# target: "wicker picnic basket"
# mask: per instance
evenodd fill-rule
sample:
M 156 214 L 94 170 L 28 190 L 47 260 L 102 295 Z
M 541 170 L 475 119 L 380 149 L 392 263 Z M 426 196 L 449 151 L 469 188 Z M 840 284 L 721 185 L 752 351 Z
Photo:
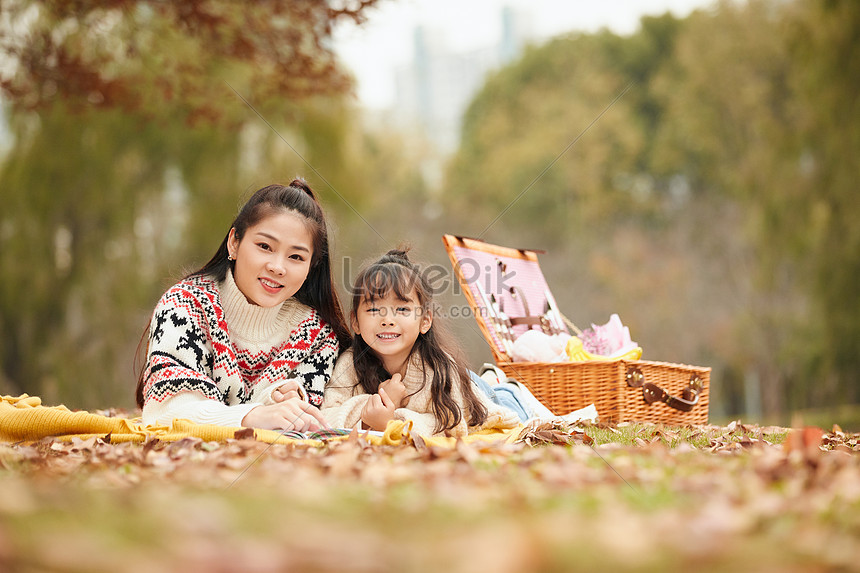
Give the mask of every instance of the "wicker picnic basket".
M 673 425 L 706 424 L 708 420 L 710 368 L 645 360 L 619 360 L 568 362 L 513 362 L 510 356 L 511 342 L 528 329 L 537 327 L 548 333 L 569 332 L 563 316 L 559 311 L 538 264 L 537 251 L 496 246 L 476 239 L 444 235 L 443 240 L 457 277 L 483 335 L 491 348 L 496 364 L 510 377 L 525 384 L 538 399 L 558 416 L 594 404 L 602 421 L 617 423 L 627 421 L 661 423 Z

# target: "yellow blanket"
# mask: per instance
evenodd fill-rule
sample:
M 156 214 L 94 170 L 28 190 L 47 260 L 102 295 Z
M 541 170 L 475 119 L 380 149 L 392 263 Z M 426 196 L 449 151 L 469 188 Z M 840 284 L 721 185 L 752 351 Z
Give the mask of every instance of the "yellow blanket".
M 175 441 L 188 437 L 196 437 L 208 441 L 222 441 L 232 438 L 250 436 L 249 429 L 198 424 L 183 419 L 175 420 L 170 426 L 152 425 L 144 426 L 138 418 L 114 418 L 82 411 L 71 411 L 63 405 L 50 407 L 42 406 L 40 398 L 24 394 L 18 397 L 0 396 L 0 442 L 14 443 L 35 441 L 49 436 L 68 441 L 76 437 L 82 439 L 110 436 L 110 443 L 131 442 L 144 442 L 150 437 L 165 441 Z M 410 442 L 411 422 L 391 420 L 382 436 L 363 432 L 361 437 L 376 445 L 398 445 Z M 288 438 L 277 431 L 253 429 L 253 437 L 259 441 L 320 446 L 325 442 L 319 440 Z M 522 427 L 510 430 L 480 432 L 466 437 L 464 441 L 491 441 L 502 440 L 513 442 L 518 436 Z M 425 444 L 452 448 L 456 443 L 456 439 L 441 437 L 422 437 Z M 330 439 L 339 440 L 348 438 L 343 436 Z

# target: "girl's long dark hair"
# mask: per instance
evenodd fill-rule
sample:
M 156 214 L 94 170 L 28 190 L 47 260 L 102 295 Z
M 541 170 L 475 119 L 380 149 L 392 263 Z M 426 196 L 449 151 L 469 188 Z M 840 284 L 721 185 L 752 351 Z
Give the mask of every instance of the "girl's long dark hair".
M 431 370 L 433 375 L 430 381 L 431 410 L 436 420 L 435 433 L 453 428 L 461 421 L 463 414 L 452 397 L 452 388 L 458 384 L 468 412 L 468 425 L 475 426 L 484 423 L 487 417 L 487 410 L 474 393 L 470 376 L 460 356 L 459 349 L 437 319 L 433 320 L 431 328 L 425 333 L 419 335 L 409 356 L 417 352 L 425 367 L 425 385 L 427 369 Z M 417 265 L 409 261 L 406 250 L 391 250 L 377 261 L 363 269 L 355 280 L 350 318 L 355 324 L 359 306 L 364 301 L 371 302 L 392 293 L 405 302 L 414 291 L 423 312 L 432 312 L 432 287 Z M 386 371 L 381 360 L 359 334 L 353 337 L 353 361 L 359 384 L 366 393 L 373 394 L 378 392 L 379 385 L 393 374 Z
M 342 352 L 352 344 L 350 334 L 335 287 L 332 274 L 327 225 L 323 210 L 310 186 L 303 179 L 295 179 L 287 186 L 275 184 L 258 189 L 241 209 L 230 227 L 235 230 L 236 239 L 241 240 L 248 229 L 269 215 L 282 211 L 291 211 L 303 216 L 313 239 L 313 251 L 308 276 L 294 297 L 300 302 L 315 309 L 322 320 L 332 328 L 338 340 Z M 228 258 L 229 229 L 221 244 L 210 260 L 199 269 L 188 274 L 185 278 L 208 276 L 218 282 L 225 281 L 228 270 L 233 271 L 235 262 Z M 136 396 L 138 406 L 143 407 L 143 376 L 146 368 L 142 368 L 139 375 Z M 148 335 L 148 326 L 143 337 Z

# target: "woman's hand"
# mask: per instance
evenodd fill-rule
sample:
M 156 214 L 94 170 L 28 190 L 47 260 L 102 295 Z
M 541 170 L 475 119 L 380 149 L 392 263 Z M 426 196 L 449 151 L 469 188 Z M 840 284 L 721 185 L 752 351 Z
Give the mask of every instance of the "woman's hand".
M 406 407 L 408 401 L 406 388 L 402 381 L 402 377 L 399 373 L 395 373 L 390 379 L 380 383 L 379 388 L 384 390 L 393 403 L 399 407 Z
M 380 385 L 378 393 L 371 396 L 366 403 L 362 411 L 361 419 L 365 427 L 372 430 L 384 431 L 388 423 L 394 416 L 396 405 L 387 394 L 384 388 Z
M 302 396 L 299 391 L 300 386 L 298 381 L 295 379 L 290 379 L 272 392 L 271 397 L 274 402 L 277 403 L 283 402 L 292 398 L 297 398 L 301 400 Z
M 321 412 L 314 406 L 293 396 L 275 404 L 258 406 L 249 411 L 242 421 L 242 426 L 255 428 L 279 430 L 316 431 L 330 428 Z

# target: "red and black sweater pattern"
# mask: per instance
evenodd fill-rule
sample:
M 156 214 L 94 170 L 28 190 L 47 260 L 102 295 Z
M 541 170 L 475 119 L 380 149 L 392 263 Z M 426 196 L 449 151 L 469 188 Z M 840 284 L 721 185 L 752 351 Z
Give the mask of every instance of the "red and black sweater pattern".
M 254 352 L 238 347 L 231 341 L 217 283 L 210 277 L 191 277 L 173 286 L 163 295 L 154 311 L 150 327 L 148 358 L 144 374 L 144 401 L 162 402 L 182 392 L 191 391 L 228 405 L 248 403 L 257 385 L 266 385 L 290 378 L 298 378 L 307 392 L 309 403 L 321 406 L 326 381 L 330 378 L 339 347 L 333 329 L 320 319 L 315 308 L 291 333 L 284 332 L 284 340 L 266 351 Z

